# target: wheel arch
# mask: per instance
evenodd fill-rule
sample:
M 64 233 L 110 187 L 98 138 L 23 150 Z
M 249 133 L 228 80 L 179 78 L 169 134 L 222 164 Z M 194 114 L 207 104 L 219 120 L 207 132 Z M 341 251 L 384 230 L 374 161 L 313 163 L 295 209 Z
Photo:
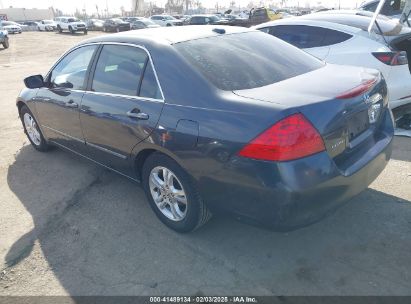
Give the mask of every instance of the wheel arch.
M 144 147 L 139 147 L 140 145 L 139 143 L 134 149 L 132 155 L 134 172 L 138 180 L 141 181 L 142 168 L 144 164 L 148 157 L 154 153 L 160 153 L 165 155 L 169 157 L 175 161 L 175 162 L 185 170 L 186 170 L 180 158 L 176 155 L 172 153 L 168 150 L 154 145 L 144 145 Z
M 20 113 L 23 106 L 27 106 L 27 104 L 21 100 L 17 100 L 16 105 L 18 109 L 19 117 L 20 115 Z

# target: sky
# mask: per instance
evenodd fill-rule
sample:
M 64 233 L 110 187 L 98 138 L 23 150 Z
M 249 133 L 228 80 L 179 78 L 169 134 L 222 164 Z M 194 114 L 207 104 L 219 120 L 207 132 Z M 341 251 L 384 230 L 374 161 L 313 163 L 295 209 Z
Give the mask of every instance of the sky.
M 95 12 L 97 4 L 100 10 L 104 10 L 107 4 L 110 12 L 119 12 L 121 7 L 123 6 L 125 10 L 131 10 L 131 0 L 62 0 L 0 0 L 0 8 L 1 4 L 5 8 L 12 6 L 16 8 L 20 7 L 29 8 L 47 8 L 52 6 L 61 10 L 64 12 L 74 12 L 76 8 L 81 9 L 85 8 L 89 12 Z M 287 3 L 291 5 L 298 5 L 303 6 L 307 3 L 309 3 L 313 6 L 320 4 L 325 6 L 338 7 L 339 2 L 343 8 L 355 7 L 363 2 L 363 0 L 287 0 Z M 245 7 L 251 0 L 200 0 L 200 1 L 204 7 L 215 8 L 217 1 L 220 6 L 229 6 L 231 1 L 235 1 L 236 6 L 240 5 Z M 164 6 L 166 0 L 146 0 L 147 2 L 151 2 L 159 6 Z M 259 0 L 253 0 L 254 3 L 259 3 Z

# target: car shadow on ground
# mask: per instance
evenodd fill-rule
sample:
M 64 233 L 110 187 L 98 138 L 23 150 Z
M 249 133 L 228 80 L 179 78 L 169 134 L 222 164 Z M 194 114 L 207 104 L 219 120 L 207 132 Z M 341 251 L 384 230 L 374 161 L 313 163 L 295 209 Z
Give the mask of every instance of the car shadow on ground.
M 34 229 L 20 238 L 8 251 L 5 262 L 11 267 L 17 267 L 29 257 L 35 243 L 39 242 L 42 253 L 55 276 L 70 295 L 204 295 L 228 294 L 279 295 L 355 295 L 410 294 L 411 288 L 411 232 L 411 203 L 374 190 L 368 189 L 327 218 L 311 226 L 288 233 L 279 233 L 243 224 L 223 216 L 216 217 L 200 230 L 190 234 L 177 234 L 160 223 L 151 210 L 140 187 L 135 183 L 62 150 L 56 149 L 48 153 L 39 153 L 29 146 L 24 146 L 8 170 L 8 185 L 33 218 Z

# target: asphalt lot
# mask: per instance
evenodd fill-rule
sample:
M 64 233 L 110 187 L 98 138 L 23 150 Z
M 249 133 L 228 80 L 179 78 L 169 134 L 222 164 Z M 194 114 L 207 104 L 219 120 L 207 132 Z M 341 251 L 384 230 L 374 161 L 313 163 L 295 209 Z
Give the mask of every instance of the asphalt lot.
M 200 230 L 188 235 L 179 235 L 162 225 L 151 210 L 140 186 L 124 178 L 59 149 L 46 153 L 36 152 L 28 143 L 17 115 L 15 100 L 26 76 L 46 72 L 54 61 L 68 48 L 85 37 L 81 34 L 76 35 L 35 32 L 11 36 L 9 50 L 0 50 L 0 295 L 207 295 L 230 294 L 265 295 L 411 295 L 411 138 L 395 138 L 393 158 L 383 173 L 368 189 L 327 218 L 314 225 L 288 233 L 278 233 L 247 225 L 223 216 L 215 217 Z

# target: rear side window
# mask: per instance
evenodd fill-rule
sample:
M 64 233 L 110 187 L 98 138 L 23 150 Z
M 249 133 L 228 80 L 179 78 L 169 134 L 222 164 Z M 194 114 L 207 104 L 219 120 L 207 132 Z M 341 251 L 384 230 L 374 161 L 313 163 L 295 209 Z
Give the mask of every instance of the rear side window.
M 224 90 L 236 90 L 249 89 L 269 85 L 319 68 L 324 65 L 322 62 L 310 55 L 272 36 L 259 32 L 249 32 L 239 34 L 223 35 L 188 41 L 175 44 L 174 46 L 183 57 L 193 66 L 207 79 L 218 88 Z
M 351 38 L 352 35 L 338 31 L 321 27 L 310 26 L 300 25 L 278 25 L 280 26 L 271 27 L 269 31 L 270 34 L 287 42 L 299 48 L 310 48 L 327 46 L 343 42 Z
M 109 45 L 105 45 L 102 50 L 96 66 L 95 72 L 92 85 L 92 90 L 98 92 L 136 96 L 138 92 L 139 83 L 143 73 L 143 69 L 148 58 L 147 54 L 144 51 L 137 48 L 127 46 Z
M 150 62 L 148 62 L 148 63 L 145 70 L 144 76 L 142 80 L 141 85 L 139 96 L 144 97 L 155 99 L 162 99 L 162 97 L 161 92 L 157 83 L 157 80 L 155 76 L 154 71 Z
M 149 58 L 146 52 L 140 48 L 127 46 L 115 45 L 105 45 L 101 52 L 96 66 L 92 83 L 92 91 L 106 93 L 133 96 L 139 96 L 160 99 L 162 98 Z

